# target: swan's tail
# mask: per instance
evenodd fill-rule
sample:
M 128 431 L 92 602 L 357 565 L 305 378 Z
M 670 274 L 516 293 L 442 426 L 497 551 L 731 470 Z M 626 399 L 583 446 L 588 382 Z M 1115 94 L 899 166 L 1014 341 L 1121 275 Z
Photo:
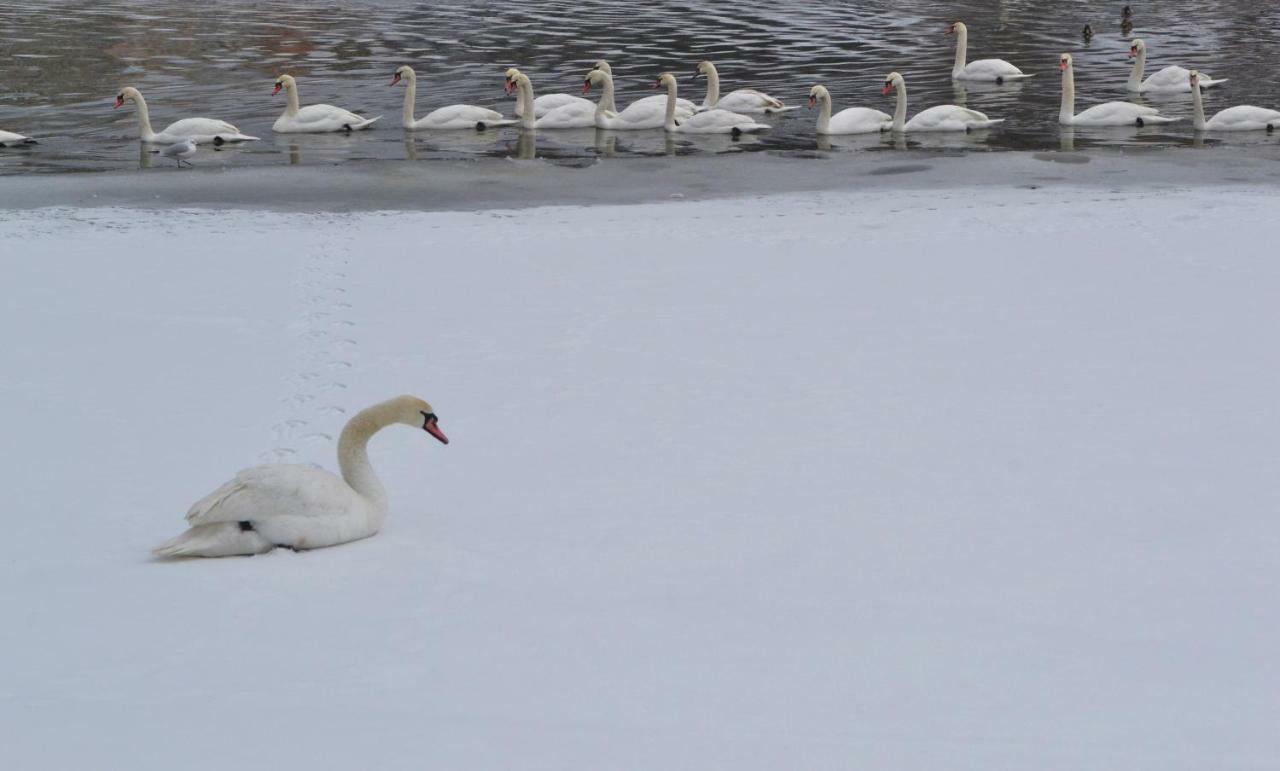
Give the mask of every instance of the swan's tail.
M 255 530 L 247 529 L 237 522 L 220 522 L 192 527 L 182 534 L 166 542 L 152 551 L 156 556 L 167 558 L 198 557 L 217 557 L 260 554 L 271 550 L 274 546 Z
M 767 130 L 771 127 L 766 124 L 756 123 L 752 122 L 735 125 L 734 130 L 739 133 L 756 133 Z
M 1017 80 L 1029 78 L 1033 77 L 1038 73 L 1020 73 L 1016 74 L 1010 74 L 1002 76 L 1004 80 Z
M 371 119 L 367 119 L 362 122 L 352 124 L 349 126 L 350 130 L 361 130 L 367 128 L 384 116 L 377 116 Z
M 504 126 L 517 125 L 520 123 L 520 119 L 508 119 L 505 118 L 501 119 L 480 121 L 477 128 L 484 129 Z
M 782 105 L 775 107 L 771 106 L 764 109 L 764 113 L 773 114 L 780 113 L 800 109 L 800 105 Z
M 1215 86 L 1227 82 L 1230 78 L 1214 79 L 1209 79 L 1201 77 L 1199 81 L 1198 80 L 1201 89 Z
M 984 129 L 1005 122 L 1005 118 L 1000 118 L 998 119 L 988 119 L 984 121 L 977 121 L 969 125 L 969 129 Z

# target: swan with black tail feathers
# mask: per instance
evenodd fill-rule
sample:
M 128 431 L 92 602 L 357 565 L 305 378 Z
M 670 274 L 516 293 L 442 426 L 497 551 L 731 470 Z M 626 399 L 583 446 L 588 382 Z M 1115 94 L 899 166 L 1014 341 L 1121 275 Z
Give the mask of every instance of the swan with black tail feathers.
M 955 54 L 952 71 L 952 80 L 959 80 L 993 82 L 999 84 L 1009 81 L 1025 79 L 1034 76 L 1023 72 L 1016 66 L 1002 59 L 985 59 L 967 62 L 967 44 L 968 36 L 967 25 L 960 21 L 955 21 L 944 34 L 956 36 Z
M 381 528 L 388 510 L 388 497 L 369 461 L 366 444 L 382 428 L 399 423 L 423 430 L 442 443 L 449 443 L 430 404 L 417 397 L 404 395 L 387 400 L 359 412 L 348 421 L 339 438 L 337 451 L 341 477 L 311 465 L 272 464 L 243 469 L 234 478 L 194 504 L 186 515 L 190 529 L 153 550 L 160 557 L 219 557 L 262 554 L 278 547 L 302 550 L 332 546 L 372 536 Z
M 1075 95 L 1073 59 L 1069 53 L 1062 53 L 1060 57 L 1060 69 L 1062 73 L 1062 87 L 1059 120 L 1060 124 L 1066 126 L 1129 126 L 1142 127 L 1146 125 L 1169 123 L 1179 119 L 1172 117 L 1160 115 L 1157 108 L 1127 102 L 1113 101 L 1095 105 L 1079 113 L 1074 113 Z
M 849 107 L 832 116 L 832 105 L 831 96 L 826 86 L 816 85 L 811 88 L 809 96 L 809 108 L 819 108 L 816 131 L 820 135 L 843 135 L 873 133 L 890 130 L 892 124 L 892 116 L 878 110 L 862 107 Z
M 991 119 L 984 113 L 955 105 L 941 105 L 925 109 L 908 120 L 906 119 L 907 105 L 907 95 L 905 81 L 902 75 L 895 71 L 886 76 L 881 95 L 887 95 L 896 90 L 896 104 L 890 129 L 895 132 L 971 131 L 985 129 L 1003 122 L 1005 119 Z
M 1218 112 L 1206 121 L 1199 84 L 1200 75 L 1196 70 L 1191 70 L 1188 77 L 1193 99 L 1193 128 L 1198 131 L 1241 131 L 1258 130 L 1271 132 L 1280 126 L 1280 111 L 1248 105 L 1241 105 L 1227 108 Z
M 369 119 L 347 110 L 326 104 L 319 104 L 300 107 L 296 81 L 292 76 L 285 74 L 278 77 L 271 95 L 277 94 L 282 90 L 286 91 L 287 102 L 286 111 L 273 123 L 273 130 L 278 133 L 323 133 L 362 130 L 371 127 L 381 116 Z
M 465 129 L 482 130 L 489 128 L 518 124 L 518 120 L 505 118 L 501 113 L 491 109 L 473 105 L 456 104 L 436 109 L 421 118 L 415 118 L 414 113 L 416 101 L 416 73 L 412 67 L 406 65 L 397 67 L 388 86 L 394 86 L 403 81 L 406 85 L 402 116 L 402 127 L 408 130 L 434 129 L 439 130 L 458 130 Z
M 721 109 L 740 114 L 772 114 L 797 109 L 799 106 L 786 106 L 781 100 L 754 89 L 738 89 L 721 96 L 718 71 L 712 62 L 705 60 L 700 62 L 694 75 L 695 80 L 701 76 L 707 78 L 707 93 L 699 110 Z

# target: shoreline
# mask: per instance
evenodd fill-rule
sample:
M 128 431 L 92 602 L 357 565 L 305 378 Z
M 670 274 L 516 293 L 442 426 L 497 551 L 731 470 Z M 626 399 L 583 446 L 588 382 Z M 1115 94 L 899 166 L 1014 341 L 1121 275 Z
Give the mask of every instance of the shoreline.
M 0 177 L 0 210 L 26 210 L 54 207 L 169 209 L 191 208 L 282 211 L 466 211 L 563 205 L 636 204 L 678 199 L 701 200 L 749 197 L 776 193 L 1019 187 L 1087 186 L 1116 190 L 1184 187 L 1273 185 L 1280 181 L 1280 159 L 1248 149 L 1218 148 L 1191 152 L 1144 151 L 955 153 L 947 151 L 900 153 L 745 153 L 736 158 L 702 157 L 602 158 L 585 165 L 567 165 L 548 160 L 489 159 L 408 163 L 401 161 L 350 162 L 337 167 L 198 168 L 181 172 L 163 170 Z

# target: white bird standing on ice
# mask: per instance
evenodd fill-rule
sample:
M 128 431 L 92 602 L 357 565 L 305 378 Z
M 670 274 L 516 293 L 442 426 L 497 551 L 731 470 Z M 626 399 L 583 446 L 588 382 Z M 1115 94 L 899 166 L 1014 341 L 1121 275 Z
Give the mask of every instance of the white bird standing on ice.
M 197 151 L 197 147 L 194 139 L 187 139 L 173 144 L 159 151 L 162 156 L 175 159 L 179 168 L 185 161 L 189 167 L 194 165 L 185 159 L 187 159 L 195 155 Z
M 369 407 L 349 419 L 340 436 L 337 451 L 341 477 L 312 465 L 272 464 L 248 468 L 192 506 L 186 516 L 191 528 L 153 551 L 161 557 L 214 557 L 262 554 L 278 546 L 298 550 L 322 548 L 370 537 L 380 529 L 388 510 L 387 496 L 368 459 L 366 442 L 383 427 L 399 423 L 422 429 L 445 445 L 448 441 L 430 404 L 414 396 L 399 396 Z

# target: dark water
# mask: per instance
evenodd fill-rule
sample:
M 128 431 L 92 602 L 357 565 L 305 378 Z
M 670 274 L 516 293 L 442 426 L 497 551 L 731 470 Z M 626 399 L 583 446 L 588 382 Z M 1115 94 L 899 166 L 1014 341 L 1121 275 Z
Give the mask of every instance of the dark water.
M 1164 147 L 1280 142 L 1265 135 L 1196 139 L 1187 123 L 1143 129 L 1063 130 L 1056 123 L 1060 84 L 1055 62 L 1060 51 L 1075 54 L 1079 108 L 1110 99 L 1126 99 L 1128 38 L 1140 36 L 1148 42 L 1148 74 L 1170 63 L 1197 68 L 1232 81 L 1205 93 L 1208 112 L 1238 103 L 1280 106 L 1280 2 L 1184 0 L 1135 5 L 1135 26 L 1129 35 L 1120 30 L 1120 2 L 1037 2 L 882 0 L 855 2 L 802 1 L 747 4 L 690 0 L 497 3 L 314 2 L 277 0 L 48 2 L 0 2 L 0 128 L 34 135 L 40 146 L 0 150 L 0 173 L 122 169 L 154 162 L 139 147 L 133 107 L 112 109 L 119 88 L 134 84 L 147 98 L 156 130 L 181 117 L 202 116 L 226 119 L 264 141 L 220 150 L 201 148 L 197 165 L 330 164 L 365 159 L 539 156 L 579 164 L 601 155 L 890 150 L 916 147 L 974 150 Z M 662 132 L 544 131 L 533 140 L 514 129 L 406 134 L 398 125 L 404 90 L 386 85 L 396 65 L 411 64 L 419 73 L 418 115 L 455 101 L 487 105 L 509 113 L 513 103 L 503 93 L 501 69 L 516 64 L 530 75 L 539 93 L 575 91 L 597 57 L 613 62 L 621 104 L 645 94 L 657 73 L 668 69 L 684 75 L 681 95 L 700 100 L 704 89 L 687 78 L 700 58 L 717 62 L 725 89 L 758 87 L 795 104 L 803 104 L 812 83 L 830 87 L 838 109 L 858 104 L 892 111 L 891 98 L 879 95 L 883 75 L 895 69 L 907 76 L 912 112 L 934 104 L 957 102 L 1008 120 L 1004 127 L 979 135 L 919 135 L 903 142 L 881 137 L 816 139 L 813 113 L 804 108 L 773 119 L 770 134 L 733 141 L 725 137 L 667 139 Z M 270 93 L 277 72 L 297 75 L 303 103 L 326 102 L 384 118 L 375 130 L 351 135 L 273 135 L 270 128 L 285 100 Z M 969 59 L 999 56 L 1040 75 L 1019 85 L 954 87 L 949 79 L 953 41 L 942 33 L 955 18 L 970 25 Z M 1147 98 L 1170 115 L 1190 115 L 1189 94 Z M 1079 33 L 1086 21 L 1097 33 L 1087 44 Z

